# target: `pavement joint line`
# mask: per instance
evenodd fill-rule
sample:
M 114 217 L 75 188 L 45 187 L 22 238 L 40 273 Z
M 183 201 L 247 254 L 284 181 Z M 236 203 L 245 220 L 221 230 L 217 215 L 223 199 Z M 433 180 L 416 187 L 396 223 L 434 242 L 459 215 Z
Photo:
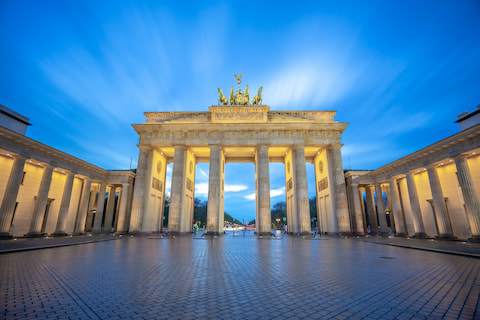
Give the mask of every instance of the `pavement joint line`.
M 126 239 L 127 238 L 110 238 L 106 239 L 100 239 L 84 241 L 79 242 L 65 243 L 50 245 L 39 246 L 29 247 L 19 248 L 0 250 L 0 254 L 6 254 L 19 252 L 37 250 L 43 249 L 47 249 L 61 247 L 79 245 L 93 243 L 107 241 Z
M 413 246 L 401 245 L 402 244 L 387 243 L 372 241 L 366 240 L 362 240 L 360 241 L 371 243 L 382 245 L 385 245 L 397 247 L 409 249 L 413 249 L 417 250 L 434 252 L 461 256 L 473 258 L 480 259 L 480 255 L 478 254 L 463 252 L 453 251 L 441 249 L 430 248 Z

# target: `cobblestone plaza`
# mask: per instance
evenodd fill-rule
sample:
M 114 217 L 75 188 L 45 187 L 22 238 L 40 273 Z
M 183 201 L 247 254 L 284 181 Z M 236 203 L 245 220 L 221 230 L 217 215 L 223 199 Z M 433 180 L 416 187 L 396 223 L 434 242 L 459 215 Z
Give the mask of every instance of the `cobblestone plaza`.
M 354 238 L 324 237 L 311 240 L 289 236 L 276 240 L 263 240 L 241 233 L 208 240 L 196 239 L 188 236 L 169 239 L 127 237 L 120 240 L 5 254 L 0 255 L 0 298 L 3 305 L 1 317 L 7 319 L 42 318 L 65 319 L 115 319 L 122 318 L 145 319 L 344 319 L 474 319 L 480 316 L 480 260 L 476 258 L 381 245 Z

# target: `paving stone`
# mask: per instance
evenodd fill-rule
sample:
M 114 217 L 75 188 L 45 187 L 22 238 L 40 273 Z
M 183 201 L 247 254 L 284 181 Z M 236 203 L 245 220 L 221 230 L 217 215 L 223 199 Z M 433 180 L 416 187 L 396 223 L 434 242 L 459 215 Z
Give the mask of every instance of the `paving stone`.
M 169 240 L 124 237 L 123 241 L 106 241 L 66 247 L 2 254 L 0 260 L 0 318 L 10 319 L 45 318 L 68 319 L 274 319 L 353 319 L 480 319 L 480 259 L 389 246 L 343 238 L 324 238 L 329 241 L 308 241 L 287 235 L 282 241 L 260 241 L 252 237 L 232 237 L 228 235 L 211 241 L 197 241 L 187 236 Z

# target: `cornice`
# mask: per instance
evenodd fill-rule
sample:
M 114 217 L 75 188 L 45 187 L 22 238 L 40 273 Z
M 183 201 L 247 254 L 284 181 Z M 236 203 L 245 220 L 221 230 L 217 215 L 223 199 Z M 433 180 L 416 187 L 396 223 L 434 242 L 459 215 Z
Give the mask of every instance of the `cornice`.
M 20 154 L 29 158 L 37 160 L 44 163 L 55 163 L 55 166 L 61 168 L 95 179 L 103 180 L 107 175 L 107 171 L 101 168 L 73 156 L 32 139 L 14 132 L 0 126 L 0 149 L 3 149 L 13 153 Z

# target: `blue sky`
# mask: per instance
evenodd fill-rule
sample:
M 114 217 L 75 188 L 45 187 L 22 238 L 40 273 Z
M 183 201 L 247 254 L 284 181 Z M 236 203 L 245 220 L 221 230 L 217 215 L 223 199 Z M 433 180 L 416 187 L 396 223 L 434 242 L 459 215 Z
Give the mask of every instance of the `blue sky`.
M 138 136 L 130 125 L 145 121 L 143 111 L 205 111 L 217 101 L 217 87 L 228 89 L 235 81 L 233 74 L 243 73 L 242 84 L 254 89 L 263 86 L 264 103 L 274 110 L 337 110 L 336 120 L 351 123 L 343 135 L 343 162 L 346 169 L 374 169 L 460 131 L 455 116 L 480 104 L 480 1 L 314 1 L 310 2 L 202 1 L 12 1 L 0 0 L 0 103 L 30 118 L 32 125 L 26 133 L 30 137 L 106 169 L 127 169 L 136 167 Z M 254 217 L 253 191 L 254 164 L 227 164 L 226 183 L 232 189 L 226 195 L 226 211 L 239 218 Z M 272 203 L 283 200 L 284 174 L 282 164 L 271 164 Z M 208 165 L 202 164 L 196 167 L 198 185 L 208 182 Z M 309 166 L 309 181 L 313 181 L 313 172 Z M 198 188 L 199 197 L 206 190 Z

